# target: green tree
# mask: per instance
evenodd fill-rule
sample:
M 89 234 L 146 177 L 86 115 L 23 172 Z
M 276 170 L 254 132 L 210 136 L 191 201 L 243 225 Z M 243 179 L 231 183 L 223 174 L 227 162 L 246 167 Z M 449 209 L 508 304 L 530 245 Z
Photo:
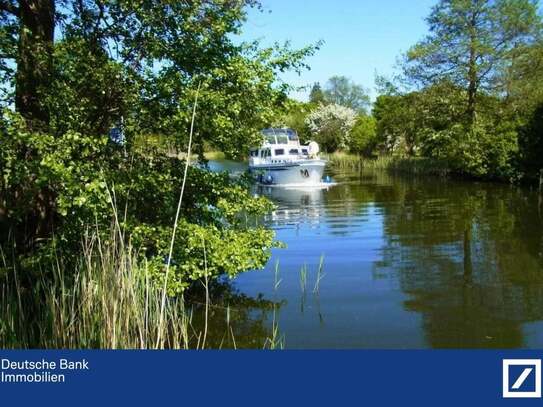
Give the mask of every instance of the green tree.
M 297 132 L 302 142 L 308 142 L 311 138 L 311 133 L 306 122 L 306 118 L 314 107 L 313 103 L 307 103 L 301 102 L 291 99 L 289 99 L 285 106 L 285 110 L 279 114 L 272 124 L 276 127 L 285 127 L 293 129 Z
M 521 169 L 528 179 L 537 180 L 540 173 L 543 169 L 543 102 L 533 113 L 527 124 L 521 127 L 519 140 L 520 148 Z
M 533 112 L 543 100 L 543 39 L 540 39 L 537 43 L 523 48 L 521 52 L 513 58 L 512 63 L 504 69 L 504 76 L 503 81 L 506 91 L 505 93 L 506 99 L 512 111 L 524 118 L 530 119 Z
M 531 44 L 539 34 L 541 22 L 537 12 L 537 0 L 440 0 L 427 19 L 430 30 L 428 37 L 410 49 L 407 54 L 405 72 L 409 78 L 426 85 L 445 78 L 465 90 L 467 97 L 465 109 L 468 121 L 473 124 L 477 110 L 477 97 L 481 91 L 490 92 L 503 91 L 503 68 L 527 45 Z
M 324 93 L 321 87 L 319 82 L 316 82 L 312 87 L 310 92 L 309 99 L 310 103 L 312 103 L 316 105 L 320 104 L 325 103 L 325 98 Z
M 326 103 L 335 104 L 353 109 L 354 110 L 361 113 L 365 112 L 369 106 L 370 100 L 366 90 L 360 85 L 356 84 L 351 80 L 344 76 L 333 76 L 327 81 L 324 91 L 324 98 Z
M 89 0 L 81 1 L 0 1 L 0 51 L 1 89 L 5 92 L 0 127 L 0 242 L 3 246 L 9 239 L 16 251 L 14 258 L 23 266 L 55 254 L 69 252 L 72 260 L 77 258 L 81 237 L 89 227 L 108 230 L 115 209 L 124 208 L 123 220 L 116 219 L 125 236 L 153 264 L 160 279 L 179 194 L 179 180 L 183 178 L 184 161 L 165 157 L 164 151 L 141 150 L 134 140 L 159 135 L 172 139 L 181 150 L 186 150 L 194 102 L 198 93 L 198 104 L 193 141 L 198 152 L 206 142 L 232 155 L 238 155 L 259 137 L 258 130 L 272 121 L 288 101 L 289 86 L 277 80 L 279 71 L 305 69 L 304 58 L 316 50 L 313 46 L 297 50 L 280 46 L 261 48 L 258 43 L 239 43 L 234 38 L 245 20 L 248 7 L 257 6 L 254 0 L 184 2 Z M 227 177 L 192 168 L 188 174 L 179 233 L 175 243 L 172 290 L 180 292 L 206 272 L 211 276 L 225 273 L 232 276 L 241 271 L 262 266 L 269 255 L 274 233 L 260 227 L 257 217 L 270 209 L 269 202 L 249 196 L 244 181 L 234 182 Z M 121 125 L 128 143 L 121 147 L 108 139 L 109 131 Z M 205 266 L 203 243 L 209 251 Z M 58 34 L 51 36 L 51 26 Z M 14 103 L 16 112 L 9 111 Z
M 278 71 L 305 69 L 304 58 L 314 51 L 315 47 L 293 50 L 279 46 L 262 49 L 257 42 L 240 44 L 233 41 L 232 35 L 238 34 L 245 19 L 247 8 L 258 5 L 254 0 L 227 2 L 216 0 L 197 2 L 141 2 L 104 0 L 68 1 L 37 0 L 16 2 L 8 0 L 0 4 L 1 66 L 16 66 L 12 76 L 3 75 L 4 84 L 14 83 L 16 92 L 15 103 L 18 112 L 29 119 L 36 115 L 48 127 L 51 113 L 62 101 L 50 100 L 63 88 L 68 80 L 71 92 L 77 92 L 76 80 L 83 87 L 78 96 L 95 102 L 96 107 L 102 106 L 101 117 L 108 109 L 110 120 L 102 124 L 102 129 L 115 124 L 122 115 L 128 121 L 127 127 L 133 126 L 153 132 L 186 134 L 190 120 L 190 109 L 186 109 L 194 98 L 195 89 L 200 85 L 200 102 L 202 109 L 196 138 L 199 145 L 206 138 L 229 151 L 237 143 L 241 149 L 255 134 L 254 128 L 270 122 L 276 108 L 285 102 L 289 86 L 283 83 L 278 86 L 276 79 Z M 103 67 L 111 70 L 116 63 L 124 71 L 122 76 L 112 75 L 109 85 L 121 89 L 127 85 L 136 85 L 130 90 L 139 97 L 129 103 L 137 113 L 129 112 L 113 100 L 121 102 L 118 97 L 105 101 L 85 91 L 102 86 L 94 83 L 93 71 Z M 59 32 L 55 44 L 51 26 Z M 74 126 L 80 119 L 72 112 Z M 91 77 L 84 79 L 90 68 Z M 59 7 L 63 12 L 53 12 Z
M 413 153 L 416 147 L 416 141 L 421 123 L 417 121 L 419 119 L 416 114 L 416 107 L 414 103 L 417 97 L 417 93 L 403 94 L 387 94 L 378 96 L 373 107 L 372 114 L 376 121 L 376 142 L 382 152 L 401 155 Z
M 366 115 L 360 115 L 351 131 L 349 145 L 349 149 L 352 153 L 361 154 L 367 156 L 371 156 L 376 146 L 377 139 L 376 136 L 376 121 L 374 117 Z

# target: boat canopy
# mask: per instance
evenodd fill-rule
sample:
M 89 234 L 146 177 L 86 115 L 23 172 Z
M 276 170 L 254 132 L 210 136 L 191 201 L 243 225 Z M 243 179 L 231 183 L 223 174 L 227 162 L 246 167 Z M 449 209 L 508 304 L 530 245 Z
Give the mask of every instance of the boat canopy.
M 261 131 L 264 137 L 266 142 L 270 144 L 288 144 L 290 140 L 296 142 L 299 140 L 296 131 L 288 128 L 269 128 Z

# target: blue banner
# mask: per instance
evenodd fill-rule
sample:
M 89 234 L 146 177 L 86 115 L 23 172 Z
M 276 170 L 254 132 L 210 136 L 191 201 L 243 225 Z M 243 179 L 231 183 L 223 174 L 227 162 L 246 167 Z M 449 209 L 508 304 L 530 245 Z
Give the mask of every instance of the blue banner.
M 454 405 L 541 405 L 541 351 L 447 351 L 441 350 L 375 351 L 56 351 L 1 351 L 0 388 L 2 405 L 53 405 L 57 406 L 104 405 L 158 405 L 163 402 L 178 405 L 232 405 L 241 406 L 278 405 L 320 405 L 333 406 L 356 405 L 415 405 L 419 406 Z

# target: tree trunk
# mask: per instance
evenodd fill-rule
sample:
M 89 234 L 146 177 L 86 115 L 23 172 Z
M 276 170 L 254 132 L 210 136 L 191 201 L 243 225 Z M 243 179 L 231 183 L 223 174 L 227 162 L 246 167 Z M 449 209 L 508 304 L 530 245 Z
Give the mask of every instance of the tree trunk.
M 55 0 L 19 0 L 16 12 L 19 23 L 19 31 L 17 65 L 15 80 L 15 108 L 25 119 L 30 131 L 49 131 L 50 117 L 46 99 L 50 92 L 53 75 L 53 54 L 55 19 Z M 14 224 L 12 232 L 18 246 L 23 250 L 30 250 L 37 238 L 51 236 L 55 214 L 53 194 L 48 187 L 44 186 L 37 194 L 33 203 L 33 207 L 29 209 L 21 224 Z M 36 159 L 31 157 L 31 153 L 24 145 L 19 153 L 25 159 Z
M 20 0 L 18 9 L 20 25 L 16 81 L 16 92 L 15 103 L 17 111 L 23 115 L 31 128 L 47 129 L 49 122 L 49 113 L 44 100 L 50 87 L 52 75 L 52 60 L 55 20 L 55 0 Z
M 467 115 L 470 125 L 474 124 L 475 119 L 477 88 L 477 77 L 476 54 L 476 44 L 477 38 L 476 27 L 477 21 L 475 12 L 473 12 L 469 21 L 470 27 L 469 65 L 468 70 L 468 100 Z
M 470 81 L 468 91 L 468 102 L 467 115 L 470 126 L 475 122 L 476 110 L 476 98 L 477 90 L 475 80 L 472 79 L 472 73 L 470 67 Z

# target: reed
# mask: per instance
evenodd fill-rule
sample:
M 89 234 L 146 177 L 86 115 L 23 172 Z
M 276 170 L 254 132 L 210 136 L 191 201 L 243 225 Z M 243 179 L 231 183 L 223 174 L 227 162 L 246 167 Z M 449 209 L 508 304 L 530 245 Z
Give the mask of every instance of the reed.
M 313 291 L 313 293 L 318 294 L 320 290 L 320 283 L 323 278 L 324 278 L 325 274 L 323 273 L 324 259 L 324 255 L 321 255 L 317 272 L 317 275 Z
M 169 298 L 162 308 L 162 289 L 151 281 L 149 268 L 145 260 L 140 260 L 130 246 L 120 244 L 114 232 L 109 240 L 101 240 L 98 235 L 87 236 L 83 242 L 83 251 L 75 270 L 67 270 L 62 259 L 58 258 L 49 265 L 40 265 L 36 283 L 29 286 L 22 285 L 19 270 L 13 268 L 3 276 L 0 282 L 0 348 L 104 348 L 109 349 L 185 348 L 189 348 L 191 317 L 185 312 L 183 300 Z
M 279 261 L 276 261 L 275 265 L 274 276 L 274 291 L 277 291 L 282 280 L 279 276 Z
M 272 326 L 271 337 L 266 338 L 264 345 L 264 349 L 275 350 L 280 349 L 284 349 L 285 345 L 285 339 L 284 335 L 280 334 L 278 321 L 276 315 L 276 309 L 274 305 L 273 313 Z
M 306 290 L 307 280 L 307 265 L 304 264 L 301 269 L 300 272 L 300 285 L 302 293 L 305 294 Z
M 354 171 L 369 170 L 386 170 L 392 172 L 413 175 L 423 175 L 448 176 L 451 172 L 449 166 L 443 161 L 428 158 L 414 157 L 379 156 L 376 158 L 367 158 L 352 154 L 340 152 L 329 154 L 325 154 L 323 158 L 326 158 L 333 169 L 345 171 L 346 170 Z
M 362 168 L 362 160 L 361 156 L 353 154 L 342 152 L 333 152 L 335 153 L 322 154 L 321 153 L 322 157 L 326 159 L 331 167 L 335 169 L 344 170 L 358 170 Z

